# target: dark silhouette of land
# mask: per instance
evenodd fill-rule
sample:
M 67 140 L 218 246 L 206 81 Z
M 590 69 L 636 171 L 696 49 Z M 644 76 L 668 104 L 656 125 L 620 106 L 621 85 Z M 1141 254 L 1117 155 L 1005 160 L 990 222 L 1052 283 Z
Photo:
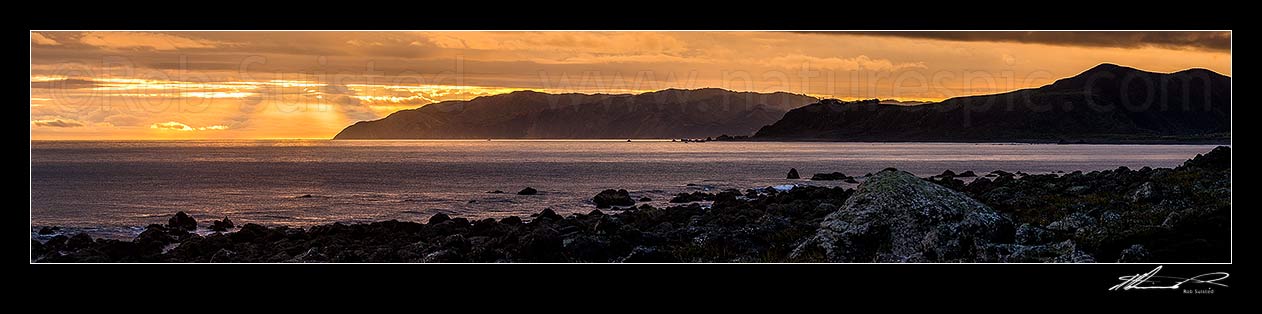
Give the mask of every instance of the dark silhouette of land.
M 1094 143 L 1151 143 L 1184 142 L 1220 143 L 1230 141 L 1231 78 L 1203 69 L 1193 69 L 1167 74 L 1149 72 L 1111 64 L 1102 64 L 1073 77 L 1062 79 L 1045 86 L 999 94 L 952 98 L 939 103 L 911 106 L 880 104 L 878 100 L 850 102 L 827 100 L 790 111 L 780 120 L 759 130 L 751 139 L 760 140 L 885 141 L 1013 142 Z
M 335 139 L 578 139 L 686 138 L 703 137 L 721 134 L 751 134 L 760 127 L 774 122 L 789 110 L 820 101 L 813 97 L 780 92 L 767 94 L 707 88 L 694 90 L 671 89 L 635 95 L 623 94 L 551 94 L 528 91 L 481 97 L 466 101 L 448 101 L 427 105 L 420 108 L 396 112 L 382 119 L 355 123 L 336 135 Z
M 690 90 L 671 89 L 635 95 L 621 94 L 551 94 L 529 91 L 481 97 L 466 101 L 447 101 L 394 113 L 380 120 L 359 122 L 338 133 L 334 139 L 487 139 L 701 138 L 734 134 L 740 140 L 803 141 L 924 142 L 1157 143 L 1223 143 L 1230 142 L 1231 78 L 1203 69 L 1191 69 L 1173 73 L 1157 73 L 1104 63 L 1080 74 L 1041 87 L 996 94 L 952 98 L 941 102 L 916 105 L 894 104 L 878 99 L 850 102 L 785 93 L 736 92 L 713 88 Z

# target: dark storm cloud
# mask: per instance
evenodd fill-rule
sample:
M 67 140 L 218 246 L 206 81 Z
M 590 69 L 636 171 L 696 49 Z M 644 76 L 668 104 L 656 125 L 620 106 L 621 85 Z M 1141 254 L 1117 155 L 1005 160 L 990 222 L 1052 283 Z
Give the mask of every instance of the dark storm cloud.
M 1231 41 L 1230 32 L 1199 32 L 1177 31 L 1164 32 L 1134 31 L 1109 31 L 1089 32 L 1085 31 L 1063 32 L 1025 31 L 1018 32 L 1006 31 L 947 31 L 943 32 L 927 31 L 893 31 L 889 32 L 806 32 L 821 34 L 854 34 L 872 36 L 879 36 L 960 41 L 1010 42 L 1076 46 L 1133 48 L 1152 47 L 1175 48 L 1188 48 L 1218 51 L 1227 51 L 1231 49 Z
M 41 120 L 31 121 L 31 124 L 35 126 L 48 127 L 68 128 L 73 127 L 81 127 L 85 125 L 83 123 L 71 120 L 54 119 L 50 120 Z
M 31 88 L 52 89 L 86 89 L 96 87 L 99 85 L 94 81 L 90 80 L 69 78 L 70 79 L 63 79 L 39 82 L 31 82 Z

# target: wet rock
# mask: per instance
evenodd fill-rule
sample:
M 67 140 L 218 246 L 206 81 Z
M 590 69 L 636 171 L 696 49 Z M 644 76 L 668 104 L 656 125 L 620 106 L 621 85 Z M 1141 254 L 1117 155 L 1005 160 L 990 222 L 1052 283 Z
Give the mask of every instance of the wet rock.
M 686 203 L 704 201 L 712 201 L 715 199 L 715 195 L 713 194 L 701 192 L 694 192 L 690 193 L 679 193 L 675 196 L 671 198 L 670 203 Z
M 51 238 L 44 243 L 47 250 L 52 251 L 56 251 L 65 248 L 66 244 L 70 237 L 63 235 L 58 235 Z
M 800 179 L 800 176 L 798 172 L 795 168 L 791 168 L 787 175 L 787 179 Z
M 635 204 L 635 201 L 630 197 L 629 192 L 624 189 L 614 190 L 610 188 L 599 193 L 592 199 L 594 204 L 599 208 L 608 208 L 614 206 L 631 206 Z
M 799 260 L 817 258 L 830 262 L 922 262 L 983 261 L 987 258 L 977 247 L 1011 240 L 1013 229 L 1009 220 L 985 205 L 961 193 L 923 180 L 907 172 L 886 170 L 876 174 L 863 183 L 841 208 L 826 217 L 816 232 L 794 250 L 790 258 Z
M 641 197 L 639 200 L 639 202 L 651 202 L 652 200 L 651 198 L 647 197 Z
M 451 220 L 451 218 L 447 215 L 443 213 L 437 213 L 432 216 L 429 219 L 427 224 L 434 225 L 439 224 L 443 222 Z
M 168 220 L 167 227 L 177 229 L 192 231 L 196 229 L 197 223 L 195 219 L 182 211 L 179 211 L 172 217 Z
M 57 227 L 52 227 L 47 226 L 43 227 L 38 230 L 38 234 L 43 235 L 48 235 L 53 234 L 61 228 Z
M 89 235 L 81 232 L 69 238 L 65 245 L 65 249 L 70 250 L 77 250 L 87 248 L 91 246 L 94 242 L 93 238 Z
M 949 178 L 953 178 L 957 176 L 954 172 L 948 169 L 949 170 L 945 170 L 942 174 L 938 175 L 938 177 Z
M 538 193 L 539 192 L 535 189 L 530 187 L 526 187 L 517 193 L 519 195 L 537 195 Z
M 850 183 L 855 184 L 860 183 L 852 177 L 849 177 L 843 180 L 842 181 L 846 183 Z
M 956 177 L 977 177 L 977 176 L 973 171 L 969 170 L 967 171 L 965 171 L 957 175 L 954 176 Z
M 303 195 L 297 196 L 294 198 L 311 198 L 314 196 L 310 194 L 305 194 Z
M 550 208 L 546 208 L 538 214 L 535 214 L 535 221 L 560 221 L 565 219 Z
M 810 180 L 828 181 L 843 180 L 851 177 L 839 172 L 833 172 L 831 173 L 818 173 L 813 175 Z
M 523 221 L 520 217 L 514 216 L 510 216 L 500 220 L 500 223 L 505 225 L 514 226 L 521 225 Z
M 145 245 L 161 246 L 178 241 L 175 237 L 171 235 L 168 229 L 162 225 L 156 224 L 151 224 L 132 241 Z
M 234 224 L 228 217 L 224 217 L 224 219 L 218 221 L 212 220 L 212 225 L 208 228 L 213 231 L 217 231 L 221 232 L 226 231 L 229 229 L 235 228 Z
M 494 194 L 501 194 L 505 193 L 501 190 L 491 190 L 493 191 L 488 191 L 485 193 Z

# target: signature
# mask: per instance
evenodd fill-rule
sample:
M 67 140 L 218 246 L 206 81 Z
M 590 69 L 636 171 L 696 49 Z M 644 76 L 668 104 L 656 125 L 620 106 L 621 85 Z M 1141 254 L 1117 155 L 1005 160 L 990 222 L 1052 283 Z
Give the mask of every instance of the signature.
M 1187 278 L 1168 276 L 1160 276 L 1156 274 L 1163 268 L 1159 266 L 1151 271 L 1141 274 L 1122 276 L 1117 279 L 1123 281 L 1107 290 L 1155 289 L 1167 289 L 1174 290 L 1178 289 L 1185 284 L 1198 284 L 1213 285 L 1223 287 L 1228 286 L 1218 282 L 1230 276 L 1225 272 L 1215 272 L 1203 274 Z

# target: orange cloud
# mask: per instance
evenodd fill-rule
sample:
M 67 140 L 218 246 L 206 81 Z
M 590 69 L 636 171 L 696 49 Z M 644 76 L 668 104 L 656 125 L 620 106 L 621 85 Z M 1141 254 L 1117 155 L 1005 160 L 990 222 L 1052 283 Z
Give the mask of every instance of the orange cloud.
M 51 46 L 60 45 L 60 43 L 40 33 L 36 32 L 31 32 L 31 43 L 38 45 L 47 45 Z
M 179 36 L 160 33 L 134 32 L 92 32 L 80 38 L 79 42 L 87 45 L 105 48 L 119 49 L 140 48 L 146 48 L 165 51 L 194 48 L 215 48 L 219 42 L 201 39 L 193 39 Z
M 219 125 L 213 125 L 204 127 L 200 127 L 194 128 L 188 125 L 179 122 L 171 121 L 172 122 L 156 123 L 151 125 L 150 128 L 153 129 L 165 130 L 184 131 L 194 131 L 217 130 L 225 130 L 229 128 L 227 126 Z

